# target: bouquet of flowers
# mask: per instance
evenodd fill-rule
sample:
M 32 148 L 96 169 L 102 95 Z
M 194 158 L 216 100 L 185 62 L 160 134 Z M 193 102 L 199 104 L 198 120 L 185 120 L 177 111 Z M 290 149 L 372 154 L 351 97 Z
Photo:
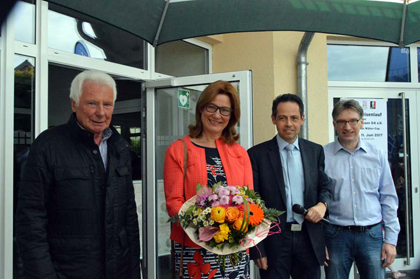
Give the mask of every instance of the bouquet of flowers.
M 258 193 L 248 188 L 248 186 L 223 186 L 219 183 L 212 187 L 204 186 L 197 184 L 196 191 L 196 195 L 184 203 L 178 214 L 170 219 L 173 222 L 178 222 L 192 241 L 207 250 L 219 255 L 219 260 L 224 268 L 227 256 L 234 267 L 241 259 L 242 255 L 241 251 L 254 246 L 264 239 L 269 233 L 271 222 L 277 222 L 278 218 L 283 212 L 273 209 L 268 209 Z

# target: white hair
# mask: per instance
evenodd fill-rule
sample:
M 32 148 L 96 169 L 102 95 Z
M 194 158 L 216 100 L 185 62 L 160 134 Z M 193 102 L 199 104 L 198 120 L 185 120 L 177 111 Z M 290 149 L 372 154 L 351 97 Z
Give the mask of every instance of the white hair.
M 75 102 L 77 107 L 79 104 L 79 99 L 82 94 L 82 87 L 85 81 L 90 81 L 109 86 L 112 89 L 114 97 L 114 103 L 117 96 L 116 84 L 114 79 L 109 75 L 103 72 L 99 71 L 90 70 L 86 70 L 78 74 L 73 80 L 71 84 L 69 97 Z

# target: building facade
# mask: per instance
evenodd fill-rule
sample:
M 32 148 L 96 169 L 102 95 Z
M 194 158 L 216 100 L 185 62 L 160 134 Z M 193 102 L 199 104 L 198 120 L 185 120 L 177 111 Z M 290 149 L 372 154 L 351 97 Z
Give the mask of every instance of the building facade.
M 187 133 L 187 125 L 194 121 L 196 99 L 207 84 L 220 79 L 231 81 L 240 93 L 242 114 L 239 126 L 241 136 L 240 143 L 246 148 L 273 137 L 276 131 L 270 117 L 272 100 L 281 93 L 297 93 L 297 53 L 303 32 L 272 32 L 225 34 L 170 43 L 154 48 L 142 40 L 113 27 L 40 0 L 19 2 L 1 29 L 0 44 L 0 278 L 20 278 L 18 255 L 14 239 L 13 222 L 19 184 L 19 172 L 34 138 L 46 129 L 66 122 L 71 112 L 70 102 L 68 98 L 70 83 L 74 76 L 85 69 L 102 70 L 112 75 L 117 82 L 118 96 L 112 123 L 132 145 L 137 157 L 133 164 L 133 175 L 140 223 L 142 264 L 144 278 L 168 278 L 170 273 L 170 252 L 169 231 L 163 191 L 163 159 L 167 145 Z M 323 145 L 334 140 L 331 113 L 334 103 L 341 98 L 355 98 L 383 109 L 383 116 L 380 120 L 385 127 L 371 136 L 388 149 L 389 159 L 400 200 L 399 216 L 402 229 L 399 240 L 396 267 L 400 269 L 413 269 L 420 264 L 420 227 L 413 220 L 419 219 L 420 201 L 418 190 L 419 166 L 418 132 L 420 96 L 418 45 L 400 49 L 388 44 L 345 37 L 316 34 L 310 45 L 308 53 L 308 106 L 305 110 L 309 139 Z M 373 130 L 376 124 L 369 120 Z M 366 129 L 366 137 L 372 133 Z

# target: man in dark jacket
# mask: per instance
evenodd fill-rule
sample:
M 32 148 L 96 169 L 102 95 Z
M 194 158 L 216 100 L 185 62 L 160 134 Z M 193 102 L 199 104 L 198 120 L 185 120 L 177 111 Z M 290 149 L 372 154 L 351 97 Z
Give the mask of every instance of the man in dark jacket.
M 140 278 L 139 239 L 139 228 L 131 174 L 130 146 L 110 124 L 117 92 L 114 80 L 107 74 L 95 71 L 85 71 L 76 76 L 72 83 L 70 95 L 73 113 L 68 123 L 43 132 L 34 142 L 22 174 L 17 213 L 17 239 L 26 275 L 31 278 Z
M 272 110 L 272 123 L 276 126 L 278 133 L 274 138 L 255 146 L 248 150 L 253 170 L 254 187 L 255 191 L 259 192 L 267 207 L 286 212 L 280 218 L 281 234 L 275 234 L 266 238 L 257 248 L 250 249 L 251 257 L 260 269 L 261 279 L 284 279 L 295 278 L 304 279 L 308 278 L 313 279 L 322 277 L 320 267 L 324 262 L 326 258 L 323 227 L 319 223 L 325 215 L 331 197 L 330 180 L 324 172 L 324 152 L 322 146 L 298 137 L 300 129 L 304 122 L 304 106 L 302 101 L 296 94 L 284 94 L 279 96 L 273 101 Z M 303 215 L 295 213 L 292 208 L 295 203 L 307 209 L 307 213 Z

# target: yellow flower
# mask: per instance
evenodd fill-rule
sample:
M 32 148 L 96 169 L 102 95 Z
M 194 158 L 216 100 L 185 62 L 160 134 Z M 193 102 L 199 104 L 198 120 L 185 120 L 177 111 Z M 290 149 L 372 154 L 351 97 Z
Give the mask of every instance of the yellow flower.
M 212 208 L 211 213 L 211 218 L 216 222 L 220 223 L 224 223 L 225 216 L 226 212 L 225 208 L 219 206 L 217 207 Z
M 230 229 L 228 225 L 227 224 L 223 224 L 219 226 L 220 231 L 224 232 L 225 233 L 229 233 L 230 231 Z
M 228 240 L 229 237 L 228 237 L 230 230 L 227 224 L 223 224 L 219 226 L 220 230 L 214 237 L 213 237 L 217 243 L 220 243 L 226 241 L 224 240 Z

